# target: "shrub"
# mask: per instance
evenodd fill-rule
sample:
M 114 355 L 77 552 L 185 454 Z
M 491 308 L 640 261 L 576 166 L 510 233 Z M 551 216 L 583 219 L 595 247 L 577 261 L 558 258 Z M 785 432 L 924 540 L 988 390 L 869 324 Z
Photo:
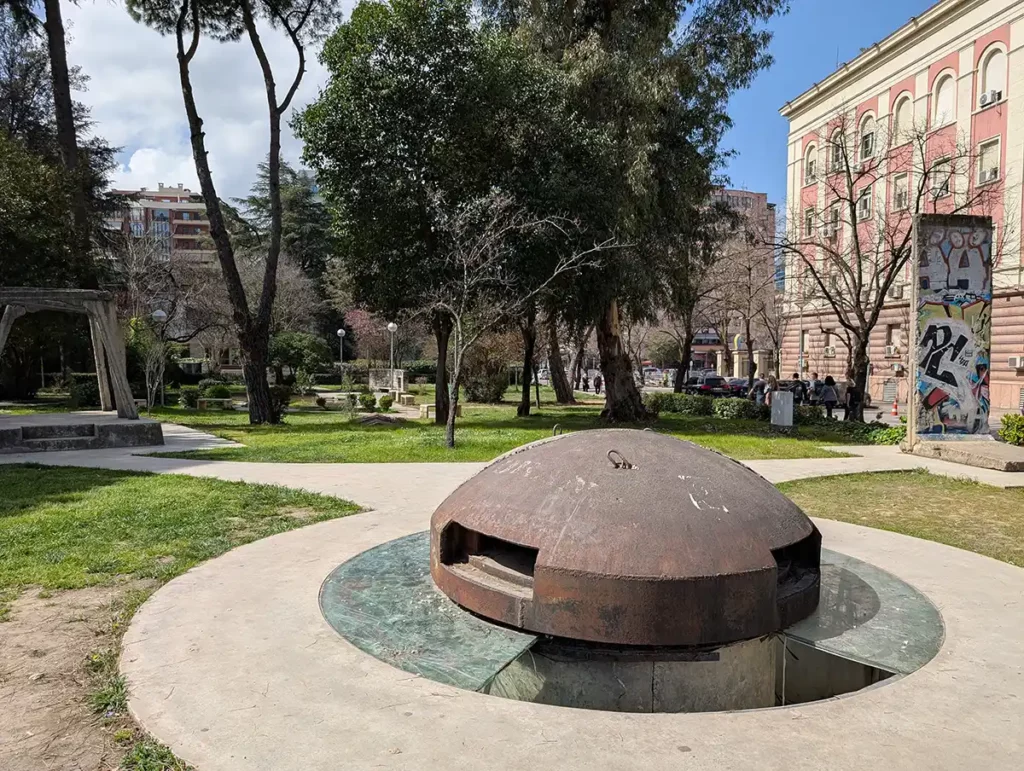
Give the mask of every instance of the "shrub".
M 381 396 L 378 402 L 379 407 L 381 412 L 388 412 L 391 408 L 394 402 L 394 398 L 390 394 L 386 394 Z
M 474 374 L 465 378 L 463 385 L 467 401 L 482 403 L 501 403 L 508 386 L 508 374 L 503 366 L 500 372 Z
M 727 419 L 757 419 L 761 417 L 760 405 L 748 399 L 740 398 L 718 398 L 713 400 L 713 414 L 717 417 Z
M 361 393 L 358 398 L 359 402 L 363 409 L 370 412 L 374 411 L 376 404 L 376 396 L 371 393 Z
M 313 379 L 307 371 L 300 369 L 295 373 L 294 382 L 295 388 L 297 392 L 303 395 L 310 395 L 314 393 L 314 386 Z
M 202 393 L 203 397 L 211 399 L 225 399 L 231 397 L 231 392 L 227 385 L 218 383 L 219 384 L 212 385 L 203 390 Z
M 76 375 L 72 378 L 69 388 L 69 402 L 72 409 L 99 407 L 101 403 L 98 383 L 96 375 Z
M 207 397 L 207 390 L 214 387 L 220 386 L 224 386 L 225 381 L 219 377 L 212 377 L 208 376 L 199 380 L 197 386 L 200 394 Z M 213 398 L 220 398 L 218 397 L 210 397 Z
M 689 394 L 663 393 L 647 393 L 644 398 L 645 406 L 652 412 L 657 414 L 662 412 L 695 416 L 712 416 L 714 407 L 714 399 L 709 396 L 705 396 Z
M 284 385 L 275 385 L 270 387 L 270 406 L 272 416 L 275 422 L 282 422 L 285 411 L 291 401 L 292 395 L 292 390 L 290 386 Z
M 880 423 L 875 422 L 868 424 L 867 440 L 870 444 L 883 445 L 898 445 L 906 438 L 906 425 L 892 426 L 886 426 Z
M 181 387 L 179 394 L 179 403 L 183 408 L 194 409 L 198 406 L 198 402 L 200 391 L 197 386 L 185 385 Z
M 1024 415 L 1007 414 L 1003 416 L 1001 427 L 999 433 L 1000 438 L 1009 444 L 1017 446 L 1024 446 Z
M 794 424 L 814 424 L 825 420 L 823 409 L 816 405 L 796 405 L 794 408 Z
M 321 396 L 317 396 L 315 399 L 316 406 L 322 409 L 327 410 L 327 401 L 325 397 Z

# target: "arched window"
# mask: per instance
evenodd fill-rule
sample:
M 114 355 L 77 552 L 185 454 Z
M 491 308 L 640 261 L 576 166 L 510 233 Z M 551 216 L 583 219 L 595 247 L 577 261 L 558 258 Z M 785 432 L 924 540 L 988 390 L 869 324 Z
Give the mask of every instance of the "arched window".
M 876 143 L 875 120 L 869 113 L 863 119 L 861 123 L 860 129 L 858 149 L 859 149 L 859 159 L 862 161 L 874 157 Z
M 933 99 L 934 106 L 933 117 L 933 127 L 938 127 L 946 124 L 954 120 L 956 116 L 955 101 L 955 82 L 952 75 L 948 74 L 940 77 L 936 82 Z
M 811 184 L 817 181 L 817 164 L 818 154 L 816 144 L 810 144 L 807 149 L 804 161 L 804 180 L 805 184 Z
M 914 126 L 913 109 L 913 103 L 910 95 L 903 95 L 897 102 L 894 114 L 893 137 L 896 142 L 903 142 L 910 138 L 912 134 Z
M 844 166 L 844 159 L 843 136 L 838 128 L 829 136 L 828 159 L 829 172 L 838 172 L 843 170 Z
M 1002 48 L 994 48 L 983 57 L 981 84 L 981 95 L 987 95 L 986 104 L 993 103 L 1001 100 L 1005 91 L 1006 83 L 1006 56 Z M 998 92 L 997 97 L 991 92 Z

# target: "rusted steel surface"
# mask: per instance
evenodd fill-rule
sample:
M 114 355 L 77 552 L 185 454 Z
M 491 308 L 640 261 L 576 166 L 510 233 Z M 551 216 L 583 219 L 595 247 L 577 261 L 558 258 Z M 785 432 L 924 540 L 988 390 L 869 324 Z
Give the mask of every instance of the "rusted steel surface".
M 537 442 L 501 457 L 458 488 L 434 513 L 431 524 L 431 574 L 437 586 L 458 604 L 487 618 L 535 632 L 588 641 L 628 645 L 715 645 L 765 635 L 811 614 L 817 604 L 820 573 L 820 534 L 804 513 L 761 477 L 734 461 L 689 443 L 649 431 L 611 429 L 574 433 Z

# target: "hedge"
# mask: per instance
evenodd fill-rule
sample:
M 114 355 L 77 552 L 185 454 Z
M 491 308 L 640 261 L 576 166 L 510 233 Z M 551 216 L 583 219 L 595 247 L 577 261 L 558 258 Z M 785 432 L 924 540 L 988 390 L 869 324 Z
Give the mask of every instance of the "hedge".
M 713 399 L 713 416 L 728 419 L 761 419 L 763 415 L 762 406 L 751 400 L 743 398 L 734 397 L 732 398 L 719 398 Z
M 676 393 L 663 393 L 657 392 L 645 394 L 644 403 L 648 410 L 657 414 L 664 412 L 669 413 L 696 416 L 712 416 L 714 407 L 714 399 L 710 396 Z

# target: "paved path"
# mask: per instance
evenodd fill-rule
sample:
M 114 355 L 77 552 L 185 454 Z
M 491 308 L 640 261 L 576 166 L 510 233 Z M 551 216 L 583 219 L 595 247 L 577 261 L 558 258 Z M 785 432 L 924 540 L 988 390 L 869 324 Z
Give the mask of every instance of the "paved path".
M 276 484 L 341 497 L 373 510 L 397 510 L 410 506 L 435 508 L 448 493 L 483 467 L 485 463 L 276 463 L 191 460 L 151 456 L 146 454 L 237 446 L 229 441 L 174 424 L 163 424 L 166 446 L 158 447 L 0 455 L 0 463 L 32 463 L 182 474 L 258 483 Z M 935 474 L 970 479 L 1000 487 L 1024 487 L 1024 473 L 1006 473 L 902 454 L 897 447 L 875 446 L 844 446 L 838 449 L 845 453 L 855 453 L 857 457 L 845 457 L 791 460 L 753 460 L 742 462 L 773 483 L 813 477 L 893 470 L 925 469 Z
M 926 594 L 942 613 L 947 638 L 937 656 L 916 673 L 855 694 L 824 702 L 741 712 L 693 714 L 632 714 L 560 708 L 503 699 L 457 689 L 391 667 L 346 643 L 324 620 L 317 601 L 320 584 L 335 566 L 365 549 L 428 526 L 431 507 L 425 501 L 402 510 L 371 512 L 322 523 L 251 543 L 201 565 L 165 585 L 138 611 L 125 637 L 120 669 L 128 680 L 131 712 L 151 734 L 201 771 L 367 771 L 523 771 L 548 768 L 563 771 L 863 771 L 870 768 L 891 771 L 1019 771 L 1024 750 L 1024 612 L 1024 570 L 965 551 L 888 532 L 829 521 L 817 521 L 828 547 L 887 569 Z

